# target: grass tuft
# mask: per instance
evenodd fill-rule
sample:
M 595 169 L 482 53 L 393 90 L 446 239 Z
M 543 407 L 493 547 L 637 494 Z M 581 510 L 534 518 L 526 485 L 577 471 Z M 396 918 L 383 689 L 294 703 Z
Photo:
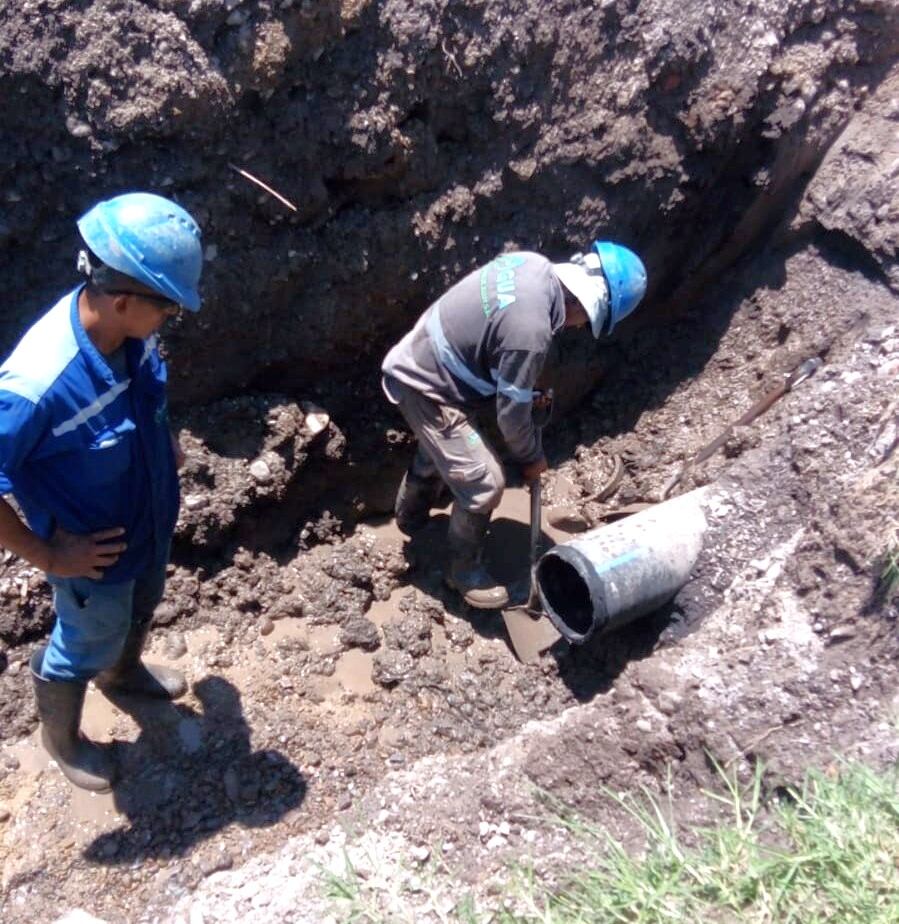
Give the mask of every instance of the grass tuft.
M 747 788 L 740 787 L 734 776 L 721 772 L 725 792 L 707 794 L 730 808 L 730 823 L 701 831 L 698 847 L 686 849 L 656 799 L 646 793 L 637 798 L 610 795 L 640 824 L 647 844 L 641 856 L 630 855 L 618 841 L 604 833 L 582 825 L 579 835 L 588 837 L 599 859 L 595 868 L 575 875 L 564 887 L 551 893 L 543 891 L 532 876 L 519 881 L 519 911 L 502 919 L 517 924 L 662 924 L 695 920 L 739 924 L 892 924 L 899 921 L 899 794 L 896 770 L 882 775 L 864 766 L 844 764 L 835 776 L 812 771 L 801 789 L 789 790 L 786 798 L 775 804 L 761 831 L 761 769 Z M 572 829 L 570 818 L 562 822 Z
M 892 546 L 884 555 L 880 579 L 879 596 L 886 601 L 891 600 L 899 591 L 899 546 Z
M 499 909 L 463 893 L 439 854 L 430 873 L 409 873 L 400 866 L 369 858 L 365 874 L 344 854 L 344 870 L 324 875 L 325 894 L 332 900 L 336 921 L 354 924 L 642 924 L 895 924 L 899 921 L 899 767 L 883 772 L 846 762 L 827 772 L 810 771 L 803 786 L 786 790 L 783 798 L 766 805 L 762 795 L 763 768 L 758 767 L 748 786 L 740 786 L 734 773 L 718 766 L 722 791 L 704 794 L 727 809 L 722 823 L 692 832 L 691 846 L 685 844 L 671 820 L 673 807 L 644 790 L 635 795 L 608 794 L 637 825 L 644 835 L 645 848 L 635 855 L 605 830 L 592 826 L 546 792 L 541 795 L 547 809 L 596 862 L 593 868 L 579 871 L 558 888 L 548 889 L 529 865 L 514 867 Z

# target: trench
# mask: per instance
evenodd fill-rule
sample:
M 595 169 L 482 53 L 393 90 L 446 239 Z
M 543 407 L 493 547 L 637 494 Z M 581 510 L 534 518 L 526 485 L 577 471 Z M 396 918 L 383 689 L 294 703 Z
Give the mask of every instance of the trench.
M 892 357 L 887 323 L 896 306 L 888 163 L 864 139 L 890 140 L 889 89 L 899 30 L 883 4 L 763 5 L 761 11 L 727 3 L 699 25 L 688 14 L 654 28 L 656 4 L 524 4 L 514 30 L 496 5 L 438 4 L 430 18 L 399 2 L 302 4 L 133 4 L 128 36 L 110 4 L 64 4 L 44 21 L 29 8 L 0 12 L 8 126 L 0 136 L 2 343 L 8 347 L 71 276 L 72 216 L 107 192 L 138 183 L 170 193 L 201 216 L 206 238 L 207 307 L 167 335 L 173 422 L 188 453 L 166 597 L 158 611 L 149 656 L 186 672 L 192 689 L 181 703 L 145 705 L 88 691 L 84 732 L 114 749 L 124 774 L 112 793 L 95 799 L 71 791 L 39 745 L 26 660 L 53 620 L 42 577 L 9 555 L 0 564 L 0 797 L 3 803 L 4 896 L 18 896 L 11 917 L 47 919 L 82 902 L 113 919 L 164 910 L 218 871 L 358 816 L 389 780 L 432 759 L 484 761 L 530 723 L 574 715 L 572 737 L 523 745 L 521 788 L 539 785 L 592 812 L 599 782 L 625 791 L 675 775 L 687 797 L 710 779 L 707 754 L 738 766 L 768 731 L 757 724 L 768 711 L 803 729 L 775 753 L 788 766 L 840 749 L 843 739 L 807 730 L 832 721 L 846 740 L 872 722 L 875 681 L 852 687 L 840 658 L 889 688 L 891 639 L 878 623 L 852 625 L 855 583 L 872 584 L 860 562 L 890 500 L 831 502 L 846 485 L 827 482 L 832 472 L 859 474 L 887 408 L 877 403 Z M 414 447 L 402 420 L 381 395 L 377 371 L 382 354 L 455 279 L 501 251 L 527 246 L 561 260 L 599 232 L 624 239 L 644 255 L 653 281 L 645 305 L 607 342 L 569 331 L 555 340 L 545 369 L 560 411 L 546 432 L 545 512 L 569 505 L 591 526 L 618 508 L 654 500 L 672 471 L 805 357 L 822 356 L 835 371 L 777 406 L 749 431 L 735 434 L 689 486 L 726 480 L 745 505 L 711 529 L 707 550 L 682 591 L 654 613 L 582 646 L 556 645 L 533 665 L 515 660 L 499 613 L 473 613 L 444 584 L 447 508 L 436 508 L 424 533 L 407 543 L 390 520 L 394 493 Z M 528 579 L 528 494 L 513 483 L 495 517 L 485 554 L 496 576 L 522 596 Z M 560 563 L 547 588 L 579 625 L 590 603 Z M 230 163 L 244 164 L 297 202 L 295 214 L 234 175 Z M 437 822 L 421 816 L 406 825 L 421 843 L 439 843 Z M 609 498 L 591 501 L 618 459 L 625 474 Z M 830 520 L 863 551 L 831 553 Z M 72 45 L 88 64 L 74 74 L 58 50 Z M 543 549 L 569 538 L 544 522 Z M 821 655 L 835 626 L 845 647 Z M 470 820 L 500 810 L 476 801 Z M 481 423 L 488 441 L 498 437 L 489 413 Z M 852 350 L 871 347 L 851 370 Z

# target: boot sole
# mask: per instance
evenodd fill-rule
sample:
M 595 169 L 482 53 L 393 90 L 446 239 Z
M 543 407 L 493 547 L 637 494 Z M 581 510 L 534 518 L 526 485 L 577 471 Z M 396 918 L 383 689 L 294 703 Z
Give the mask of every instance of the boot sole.
M 70 784 L 85 791 L 103 794 L 112 791 L 119 774 L 118 769 L 114 763 L 110 762 L 109 767 L 109 773 L 107 777 L 94 776 L 86 773 L 87 780 L 78 778 L 82 772 L 77 767 L 68 772 L 66 768 L 71 766 L 59 756 L 45 738 L 42 730 L 41 742 L 45 751 L 52 761 L 56 763 L 60 771 Z

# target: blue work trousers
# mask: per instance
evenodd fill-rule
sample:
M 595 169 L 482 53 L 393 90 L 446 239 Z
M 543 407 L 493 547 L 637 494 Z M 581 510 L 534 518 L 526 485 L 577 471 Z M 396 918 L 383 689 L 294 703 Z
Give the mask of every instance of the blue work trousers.
M 117 663 L 131 626 L 145 624 L 152 619 L 153 611 L 162 598 L 165 584 L 166 566 L 164 562 L 136 579 L 119 583 L 105 584 L 86 578 L 60 578 L 48 575 L 48 580 L 53 589 L 53 603 L 56 619 L 42 664 L 41 674 L 44 679 L 59 681 L 85 681 Z

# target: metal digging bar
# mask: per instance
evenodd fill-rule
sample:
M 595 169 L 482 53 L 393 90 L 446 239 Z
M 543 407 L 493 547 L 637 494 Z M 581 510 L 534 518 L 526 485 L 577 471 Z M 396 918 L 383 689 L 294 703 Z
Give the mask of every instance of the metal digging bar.
M 778 400 L 815 373 L 823 363 L 819 357 L 811 357 L 803 362 L 777 386 L 765 394 L 736 421 L 723 430 L 717 437 L 697 452 L 693 458 L 684 463 L 671 479 L 667 482 L 662 491 L 661 499 L 666 500 L 688 472 L 695 466 L 707 460 L 719 450 L 728 440 L 736 427 L 746 426 L 773 406 Z
M 503 618 L 515 655 L 524 663 L 532 662 L 561 637 L 559 633 L 542 612 L 536 577 L 542 522 L 541 482 L 539 477 L 530 482 L 529 592 L 526 604 L 507 607 L 503 612 Z M 553 395 L 550 389 L 546 394 L 545 401 L 534 409 L 534 423 L 539 431 L 551 420 Z

